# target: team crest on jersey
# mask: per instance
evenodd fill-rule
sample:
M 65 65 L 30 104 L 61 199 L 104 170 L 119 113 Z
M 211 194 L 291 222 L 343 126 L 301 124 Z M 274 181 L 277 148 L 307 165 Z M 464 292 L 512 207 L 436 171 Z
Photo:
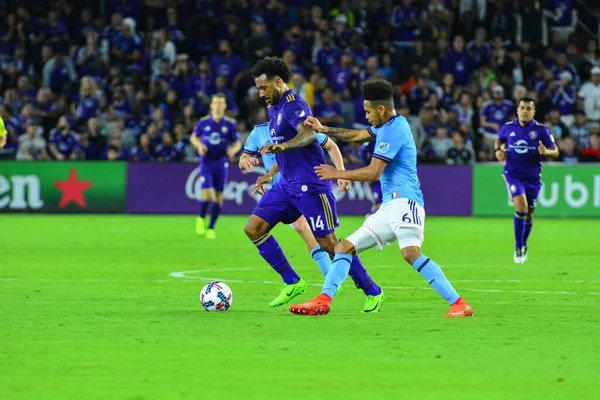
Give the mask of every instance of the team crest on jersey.
M 390 146 L 388 143 L 382 142 L 378 144 L 378 151 L 381 153 L 385 153 L 389 150 Z
M 515 185 L 511 185 L 511 186 L 510 188 L 512 193 L 515 193 L 517 189 Z
M 221 130 L 223 131 L 221 132 L 225 134 L 226 132 L 227 134 L 228 128 L 226 126 L 223 126 Z
M 282 118 L 282 114 L 280 112 L 277 117 L 277 124 L 280 125 L 281 123 Z
M 531 139 L 535 139 L 537 136 L 537 132 L 533 131 L 530 131 L 529 136 Z

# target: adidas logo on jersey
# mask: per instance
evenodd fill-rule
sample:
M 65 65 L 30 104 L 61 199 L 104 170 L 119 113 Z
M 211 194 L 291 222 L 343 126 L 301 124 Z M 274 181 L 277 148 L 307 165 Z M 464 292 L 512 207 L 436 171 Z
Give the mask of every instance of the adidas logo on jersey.
M 511 137 L 512 137 L 516 136 L 515 132 L 512 132 L 508 135 Z

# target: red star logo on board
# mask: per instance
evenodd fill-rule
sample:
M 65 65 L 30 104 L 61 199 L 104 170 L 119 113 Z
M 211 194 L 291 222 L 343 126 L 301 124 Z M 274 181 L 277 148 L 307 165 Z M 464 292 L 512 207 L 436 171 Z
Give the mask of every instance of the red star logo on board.
M 93 185 L 93 181 L 80 181 L 77 175 L 76 168 L 71 168 L 67 181 L 57 181 L 52 184 L 62 191 L 62 197 L 58 207 L 63 208 L 71 202 L 74 202 L 84 209 L 86 206 L 84 195 L 84 191 L 88 189 Z

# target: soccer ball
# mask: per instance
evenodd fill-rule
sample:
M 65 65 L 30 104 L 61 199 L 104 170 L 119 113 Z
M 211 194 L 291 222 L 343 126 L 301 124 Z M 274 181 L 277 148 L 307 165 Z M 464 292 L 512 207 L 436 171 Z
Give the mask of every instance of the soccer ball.
M 200 293 L 200 301 L 203 307 L 207 311 L 227 311 L 230 307 L 232 303 L 232 291 L 225 283 L 216 281 L 210 283 L 203 287 Z

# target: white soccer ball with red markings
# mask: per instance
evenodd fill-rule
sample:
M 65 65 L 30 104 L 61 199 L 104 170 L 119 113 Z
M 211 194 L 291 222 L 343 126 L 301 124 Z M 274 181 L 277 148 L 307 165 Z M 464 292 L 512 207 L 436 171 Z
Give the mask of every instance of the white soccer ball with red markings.
M 230 307 L 232 303 L 232 291 L 225 283 L 216 281 L 210 283 L 203 287 L 200 293 L 200 301 L 203 307 L 207 311 L 227 311 Z

